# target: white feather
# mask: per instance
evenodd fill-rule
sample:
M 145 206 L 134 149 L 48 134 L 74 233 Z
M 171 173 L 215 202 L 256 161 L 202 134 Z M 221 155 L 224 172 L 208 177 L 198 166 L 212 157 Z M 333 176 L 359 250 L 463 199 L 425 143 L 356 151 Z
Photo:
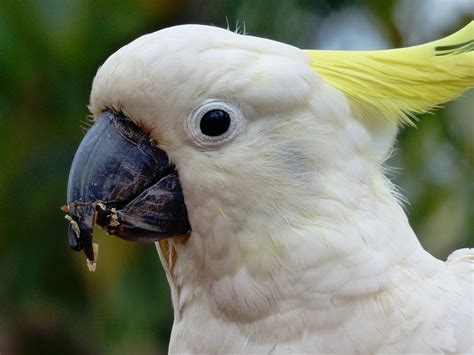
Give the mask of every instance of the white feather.
M 91 111 L 97 116 L 106 106 L 121 109 L 152 135 L 167 152 L 178 169 L 193 233 L 185 245 L 175 245 L 178 256 L 172 268 L 166 268 L 176 315 L 170 342 L 170 353 L 473 353 L 473 250 L 458 251 L 444 263 L 425 252 L 414 234 L 390 184 L 384 176 L 382 164 L 391 148 L 397 125 L 361 122 L 353 113 L 345 96 L 310 69 L 308 57 L 299 49 L 272 41 L 245 36 L 207 26 L 179 26 L 142 37 L 112 55 L 98 71 L 91 93 Z M 209 99 L 229 101 L 240 109 L 248 121 L 242 134 L 218 149 L 206 150 L 194 146 L 184 130 L 185 119 L 199 104 Z

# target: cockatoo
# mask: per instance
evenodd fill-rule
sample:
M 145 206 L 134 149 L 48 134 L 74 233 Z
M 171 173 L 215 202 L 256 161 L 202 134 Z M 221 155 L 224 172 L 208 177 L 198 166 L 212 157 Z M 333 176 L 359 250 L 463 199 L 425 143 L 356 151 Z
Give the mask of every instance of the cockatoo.
M 95 121 L 78 148 L 69 176 L 67 210 L 71 248 L 85 251 L 91 268 L 97 259 L 92 245 L 92 227 L 96 222 L 109 233 L 130 240 L 155 243 L 168 280 L 175 314 L 169 349 L 170 353 L 470 353 L 474 351 L 473 301 L 474 295 L 474 249 L 457 250 L 444 262 L 424 251 L 409 223 L 393 185 L 384 175 L 384 162 L 391 152 L 398 125 L 413 124 L 413 114 L 422 113 L 459 95 L 474 84 L 474 23 L 468 26 L 445 39 L 409 48 L 375 51 L 334 51 L 304 50 L 267 39 L 253 37 L 210 26 L 186 25 L 168 28 L 141 37 L 112 54 L 99 69 L 91 87 L 90 108 Z

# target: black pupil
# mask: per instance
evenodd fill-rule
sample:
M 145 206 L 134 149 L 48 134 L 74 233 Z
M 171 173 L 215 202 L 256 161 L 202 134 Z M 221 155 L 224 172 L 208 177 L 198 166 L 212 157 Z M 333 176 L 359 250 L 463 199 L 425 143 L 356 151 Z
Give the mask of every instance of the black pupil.
M 229 114 L 222 110 L 216 109 L 206 112 L 201 119 L 200 124 L 200 128 L 202 133 L 208 136 L 214 137 L 219 136 L 225 133 L 229 128 L 231 121 Z

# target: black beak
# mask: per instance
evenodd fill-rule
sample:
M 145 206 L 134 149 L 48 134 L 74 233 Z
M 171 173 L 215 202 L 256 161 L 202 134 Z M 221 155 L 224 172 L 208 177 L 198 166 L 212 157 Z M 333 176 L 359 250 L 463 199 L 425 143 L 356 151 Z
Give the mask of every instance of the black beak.
M 100 116 L 89 130 L 80 144 L 73 161 L 70 172 L 67 191 L 66 217 L 70 222 L 68 231 L 70 247 L 75 250 L 83 250 L 90 261 L 94 261 L 92 242 L 93 225 L 97 223 L 108 233 L 124 239 L 139 242 L 153 242 L 164 238 L 187 233 L 190 229 L 183 197 L 177 173 L 164 151 L 158 148 L 142 130 L 120 113 L 108 111 Z

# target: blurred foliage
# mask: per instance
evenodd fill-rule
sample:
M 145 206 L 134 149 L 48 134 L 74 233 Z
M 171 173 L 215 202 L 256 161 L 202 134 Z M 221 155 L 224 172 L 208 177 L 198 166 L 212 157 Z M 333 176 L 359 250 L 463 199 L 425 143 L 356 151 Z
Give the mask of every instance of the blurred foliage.
M 372 11 L 390 33 L 392 44 L 401 45 L 401 38 L 392 21 L 392 9 L 396 1 L 358 1 L 350 0 L 199 1 L 147 0 L 107 1 L 78 0 L 10 1 L 2 1 L 0 12 L 0 162 L 0 346 L 1 354 L 62 354 L 127 353 L 146 354 L 166 352 L 172 317 L 168 285 L 153 246 L 129 243 L 98 233 L 98 241 L 101 246 L 98 270 L 93 274 L 87 272 L 83 255 L 70 251 L 67 245 L 66 224 L 58 208 L 64 202 L 68 171 L 75 150 L 83 134 L 81 123 L 87 119 L 87 103 L 91 83 L 98 66 L 115 50 L 141 34 L 182 23 L 197 23 L 236 27 L 236 22 L 249 33 L 309 48 L 322 20 L 334 12 L 356 4 Z M 473 95 L 471 90 L 470 96 L 428 117 L 421 117 L 417 129 L 404 129 L 399 136 L 399 150 L 388 164 L 404 169 L 403 174 L 396 172 L 393 177 L 411 203 L 406 207 L 413 225 L 429 251 L 444 259 L 452 248 L 473 245 L 474 217 L 471 199 L 474 195 L 473 148 Z

